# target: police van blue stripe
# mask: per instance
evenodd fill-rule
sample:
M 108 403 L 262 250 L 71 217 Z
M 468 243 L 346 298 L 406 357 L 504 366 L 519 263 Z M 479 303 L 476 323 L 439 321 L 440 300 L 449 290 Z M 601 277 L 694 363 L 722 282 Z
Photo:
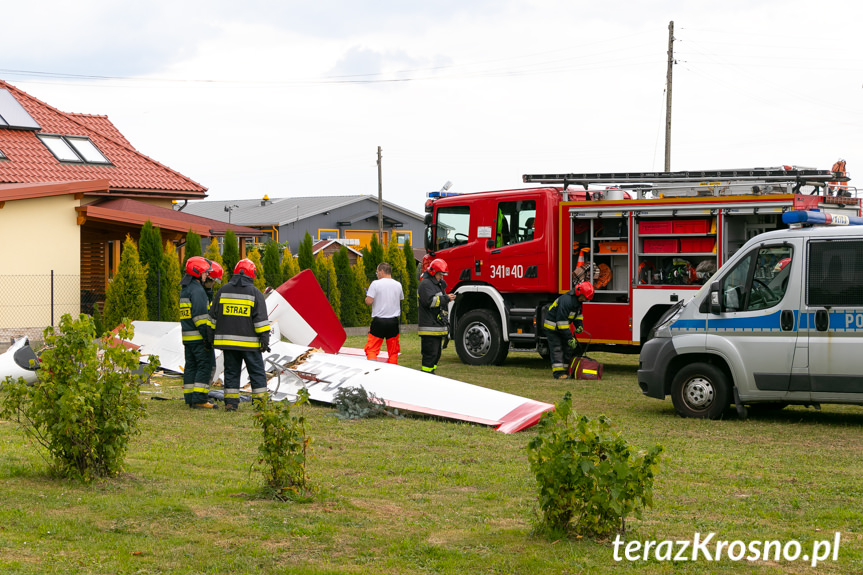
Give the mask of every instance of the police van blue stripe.
M 781 309 L 775 312 L 767 315 L 734 318 L 729 317 L 710 316 L 706 319 L 686 319 L 675 321 L 670 327 L 672 333 L 690 333 L 707 332 L 709 323 L 711 333 L 746 332 L 754 332 L 761 333 L 782 331 L 780 324 Z M 794 332 L 797 328 L 797 311 L 795 310 Z

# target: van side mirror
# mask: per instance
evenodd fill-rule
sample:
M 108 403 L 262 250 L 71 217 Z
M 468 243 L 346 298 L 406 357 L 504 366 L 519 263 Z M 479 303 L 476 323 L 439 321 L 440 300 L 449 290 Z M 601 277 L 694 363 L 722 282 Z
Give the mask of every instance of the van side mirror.
M 424 224 L 425 226 L 429 226 L 432 222 L 432 214 L 428 213 L 424 215 Z
M 721 296 L 721 291 L 720 282 L 716 281 L 711 283 L 708 298 L 709 296 L 709 305 L 710 313 L 716 315 L 720 315 L 722 310 L 720 294 Z

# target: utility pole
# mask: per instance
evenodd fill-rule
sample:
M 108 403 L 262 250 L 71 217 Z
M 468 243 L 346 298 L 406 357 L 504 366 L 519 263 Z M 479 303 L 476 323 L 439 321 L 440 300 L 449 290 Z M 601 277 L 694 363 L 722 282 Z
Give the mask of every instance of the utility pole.
M 381 166 L 382 154 L 381 156 L 382 149 L 378 145 L 377 150 L 378 185 L 378 212 L 379 234 L 379 241 L 383 247 L 383 226 L 382 203 L 382 170 Z
M 671 172 L 671 123 L 672 101 L 672 73 L 674 60 L 673 53 L 673 44 L 674 38 L 673 34 L 674 28 L 674 22 L 670 21 L 668 27 L 669 32 L 668 39 L 668 50 L 666 100 L 666 118 L 665 141 L 665 154 L 664 171 Z

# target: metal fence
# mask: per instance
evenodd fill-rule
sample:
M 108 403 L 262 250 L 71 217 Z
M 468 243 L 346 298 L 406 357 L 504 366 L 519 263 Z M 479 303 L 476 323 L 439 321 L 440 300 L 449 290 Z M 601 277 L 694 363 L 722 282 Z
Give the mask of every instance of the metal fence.
M 61 317 L 67 313 L 74 315 L 82 312 L 92 314 L 97 303 L 104 300 L 103 276 L 93 277 L 77 275 L 64 275 L 51 273 L 40 275 L 0 275 L 0 338 L 7 341 L 12 337 L 26 336 L 34 340 L 41 340 L 44 327 L 57 326 Z

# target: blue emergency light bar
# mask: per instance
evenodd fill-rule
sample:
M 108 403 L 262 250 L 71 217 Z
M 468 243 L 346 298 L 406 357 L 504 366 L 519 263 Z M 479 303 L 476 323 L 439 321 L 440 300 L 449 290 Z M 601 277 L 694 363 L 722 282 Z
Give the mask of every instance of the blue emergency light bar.
M 782 222 L 788 224 L 811 224 L 841 226 L 858 225 L 863 225 L 863 217 L 854 216 L 850 216 L 842 214 L 833 214 L 820 211 L 808 210 L 800 210 L 796 211 L 789 211 L 782 214 Z
M 457 196 L 462 194 L 456 192 L 437 191 L 433 192 L 427 192 L 427 198 L 436 199 L 440 198 Z

